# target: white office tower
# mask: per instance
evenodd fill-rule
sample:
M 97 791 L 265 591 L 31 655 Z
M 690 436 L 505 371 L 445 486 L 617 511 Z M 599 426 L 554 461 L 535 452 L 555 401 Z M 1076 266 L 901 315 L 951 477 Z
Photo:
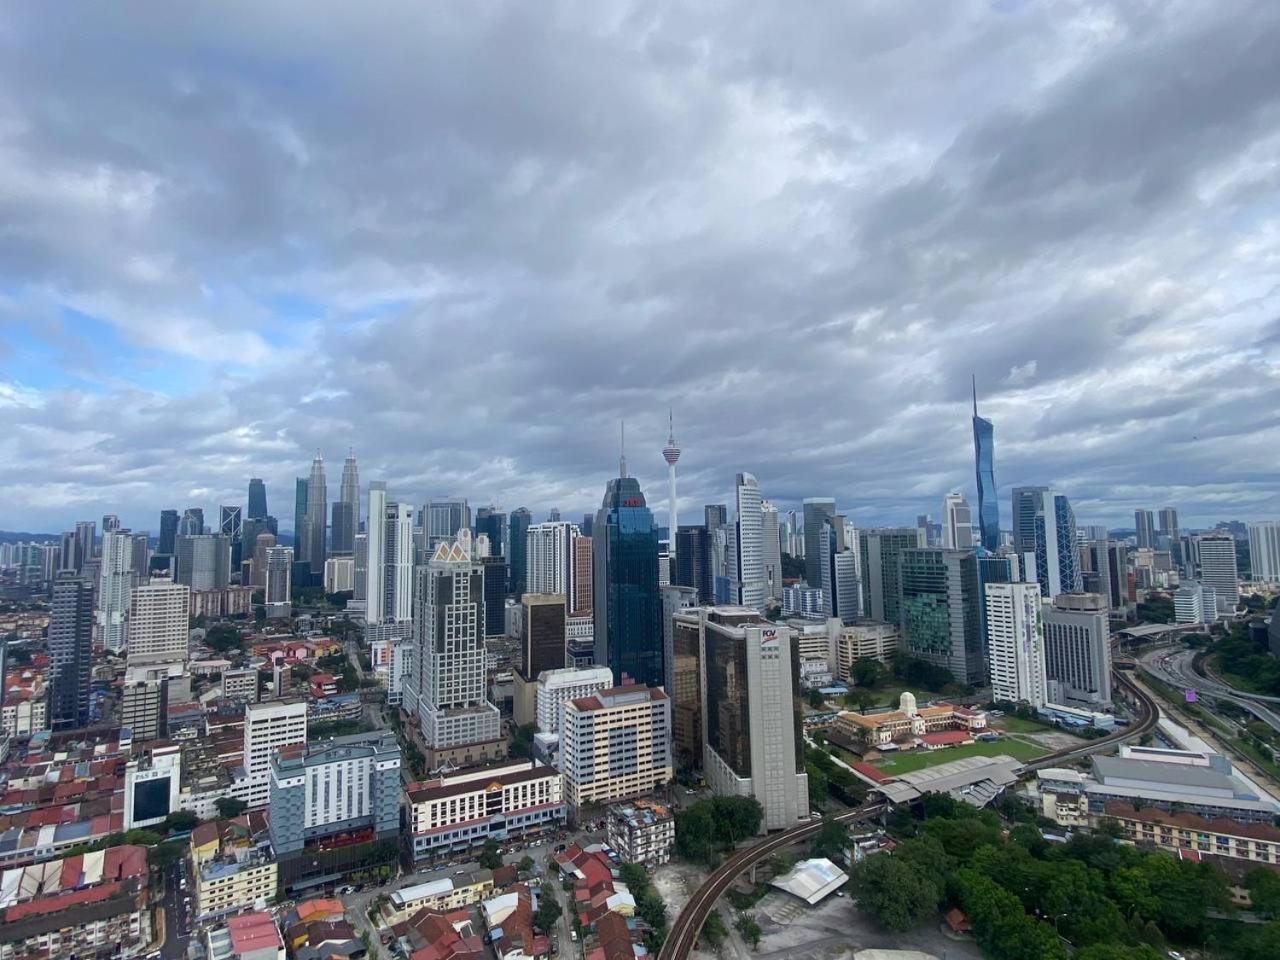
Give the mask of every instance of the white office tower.
M 963 496 L 957 492 L 952 492 L 944 497 L 942 509 L 942 546 L 946 549 L 970 549 L 974 546 L 971 508 Z
M 274 546 L 267 548 L 264 596 L 265 613 L 268 618 L 287 618 L 291 612 L 291 579 L 294 556 L 293 548 Z
M 992 583 L 985 586 L 985 594 L 989 664 L 993 699 L 997 701 L 1024 702 L 1036 709 L 1049 702 L 1044 641 L 1042 598 L 1038 583 Z
M 782 596 L 782 575 L 779 518 L 778 508 L 766 501 L 761 504 L 761 522 L 765 591 L 766 598 L 780 600 Z
M 1258 581 L 1280 581 L 1280 521 L 1261 521 L 1248 524 L 1248 530 L 1251 579 Z
M 1217 596 L 1213 589 L 1207 587 L 1199 581 L 1191 580 L 1183 580 L 1173 596 L 1175 615 L 1175 622 L 1189 624 L 1201 623 L 1210 624 L 1217 620 L 1218 612 Z
M 414 674 L 416 678 L 412 691 L 406 690 L 406 707 L 410 695 L 415 697 L 424 740 L 433 753 L 478 744 L 490 743 L 501 739 L 501 720 L 499 710 L 486 700 L 486 653 L 483 634 L 483 565 L 473 559 L 461 543 L 444 541 L 438 543 L 429 563 L 417 570 L 418 586 L 416 593 Z
M 1060 702 L 1089 709 L 1097 709 L 1109 706 L 1111 701 L 1111 664 L 1109 618 L 1109 604 L 1106 597 L 1093 593 L 1063 593 L 1043 607 L 1045 660 L 1047 679 L 1060 685 Z
M 677 511 L 677 504 L 676 465 L 681 452 L 674 439 L 673 416 L 669 411 L 669 435 L 667 444 L 663 451 L 663 455 L 668 467 L 668 504 L 669 558 L 674 561 L 676 536 L 678 528 Z
M 1223 615 L 1230 615 L 1239 601 L 1239 585 L 1236 556 L 1236 543 L 1234 538 L 1227 534 L 1211 534 L 1197 537 L 1200 577 L 1200 582 L 1217 594 L 1219 612 Z
M 124 654 L 127 641 L 127 616 L 131 589 L 135 576 L 131 568 L 132 552 L 132 536 L 117 529 L 103 533 L 97 604 L 97 621 L 99 629 L 99 639 L 108 653 Z
M 366 584 L 364 594 L 366 605 L 366 622 L 370 624 L 380 623 L 384 620 L 383 601 L 383 587 L 385 556 L 385 519 L 387 500 L 386 483 L 379 481 L 369 483 L 365 550 L 366 554 Z
M 233 795 L 247 802 L 250 808 L 265 806 L 269 802 L 271 760 L 282 748 L 293 745 L 305 745 L 307 740 L 307 703 L 300 701 L 270 701 L 263 703 L 250 703 L 246 705 L 243 739 L 243 765 L 244 775 L 233 782 Z
M 411 619 L 413 614 L 414 539 L 413 530 L 413 510 L 407 503 L 392 502 L 386 505 L 383 515 L 383 554 L 381 566 L 381 599 L 380 608 L 383 620 L 402 621 Z
M 794 632 L 786 625 L 743 621 L 756 611 L 727 607 L 705 608 L 703 630 L 703 684 L 700 692 L 703 723 L 703 767 L 712 788 L 717 795 L 754 796 L 764 808 L 763 830 L 787 829 L 808 814 L 808 783 L 799 749 L 798 678 L 792 675 Z
M 756 477 L 748 473 L 738 473 L 735 482 L 735 520 L 730 534 L 732 539 L 727 555 L 730 567 L 729 574 L 735 602 L 756 611 L 764 609 L 766 596 L 763 533 L 762 502 Z
M 545 522 L 529 526 L 526 539 L 526 575 L 525 592 L 536 594 L 561 594 L 567 598 L 576 596 L 576 570 L 574 561 L 577 541 L 581 535 L 577 524 L 565 522 Z
M 130 665 L 146 663 L 184 661 L 188 656 L 190 589 L 185 585 L 165 580 L 155 580 L 148 584 L 136 587 L 132 592 L 128 622 L 128 661 Z
M 568 701 L 588 696 L 613 687 L 612 671 L 608 666 L 594 666 L 585 668 L 565 668 L 543 671 L 538 678 L 535 696 L 537 726 L 542 733 L 559 733 L 562 723 L 564 706 Z

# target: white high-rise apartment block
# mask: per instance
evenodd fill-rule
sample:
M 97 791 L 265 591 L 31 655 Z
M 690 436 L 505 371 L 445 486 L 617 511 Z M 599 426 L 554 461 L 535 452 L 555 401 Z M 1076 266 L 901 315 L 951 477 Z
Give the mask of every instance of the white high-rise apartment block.
M 763 532 L 762 502 L 757 479 L 749 473 L 738 473 L 735 484 L 735 502 L 736 516 L 731 535 L 733 539 L 731 554 L 733 562 L 730 574 L 736 602 L 754 610 L 765 608 L 766 589 Z
M 354 568 L 355 562 L 354 555 L 331 556 L 325 561 L 324 574 L 324 589 L 326 593 L 348 592 L 353 590 L 354 580 Z
M 414 647 L 413 626 L 411 621 L 389 621 L 379 624 L 371 624 L 366 627 L 366 639 L 369 643 L 371 664 L 376 675 L 387 690 L 387 703 L 399 706 L 403 702 L 406 679 L 410 676 L 413 666 Z
M 569 597 L 575 596 L 575 567 L 574 560 L 576 544 L 581 532 L 576 524 L 565 522 L 545 522 L 531 525 L 528 529 L 526 540 L 526 577 L 525 592 L 537 594 L 559 594 Z
M 1199 581 L 1183 580 L 1173 595 L 1175 615 L 1175 623 L 1212 623 L 1217 620 L 1218 612 L 1217 594 Z
M 1217 594 L 1219 611 L 1224 615 L 1230 615 L 1238 602 L 1240 594 L 1236 554 L 1235 538 L 1227 534 L 1209 534 L 1197 538 L 1200 573 L 1200 581 Z
M 446 750 L 468 744 L 493 742 L 501 738 L 501 718 L 498 709 L 486 700 L 486 651 L 483 634 L 483 565 L 474 560 L 461 542 L 440 541 L 427 565 L 418 569 L 418 589 L 416 595 L 414 672 L 415 684 L 405 693 L 417 702 L 405 704 L 417 708 L 424 740 L 432 751 Z
M 365 564 L 366 582 L 364 592 L 366 607 L 366 622 L 371 625 L 384 621 L 383 600 L 383 584 L 385 557 L 385 523 L 379 521 L 386 517 L 386 483 L 379 481 L 369 483 L 366 533 L 365 538 Z
M 564 707 L 561 737 L 560 767 L 564 775 L 564 801 L 574 808 L 649 795 L 673 778 L 671 701 L 661 689 L 632 684 L 568 701 Z
M 602 690 L 610 689 L 613 685 L 612 670 L 607 667 L 565 668 L 545 671 L 539 676 L 535 697 L 537 726 L 542 733 L 558 733 L 561 728 L 564 706 L 568 701 L 589 696 Z
M 766 598 L 781 600 L 783 590 L 781 559 L 781 547 L 778 509 L 766 500 L 761 506 L 761 528 Z
M 1062 593 L 1043 607 L 1045 660 L 1048 680 L 1059 683 L 1061 702 L 1073 705 L 1083 705 L 1090 709 L 1109 706 L 1111 701 L 1111 661 L 1108 598 L 1095 593 Z
M 127 617 L 131 589 L 135 576 L 131 568 L 132 552 L 132 535 L 114 530 L 104 532 L 102 539 L 102 550 L 97 602 L 97 619 L 99 630 L 99 638 L 108 652 L 119 654 L 125 651 L 128 636 Z
M 388 503 L 384 513 L 384 553 L 382 567 L 382 615 L 384 620 L 401 621 L 412 619 L 413 610 L 414 540 L 412 507 L 403 503 Z
M 1037 583 L 993 583 L 986 585 L 985 592 L 989 663 L 993 699 L 997 701 L 1024 702 L 1037 709 L 1048 702 L 1048 690 L 1041 592 Z
M 264 806 L 269 802 L 271 760 L 278 751 L 289 745 L 305 745 L 307 740 L 307 708 L 305 702 L 271 701 L 263 703 L 247 703 L 245 712 L 243 758 L 244 776 L 233 782 L 233 794 L 248 803 L 250 808 Z
M 952 492 L 944 497 L 942 508 L 942 546 L 946 549 L 962 549 L 967 550 L 973 548 L 972 514 L 970 506 L 960 493 Z
M 264 604 L 266 615 L 271 618 L 288 616 L 291 611 L 291 577 L 294 560 L 294 550 L 290 547 L 273 546 L 266 549 L 266 564 L 264 594 Z
M 190 590 L 186 585 L 164 580 L 155 580 L 148 584 L 136 587 L 132 592 L 128 625 L 128 661 L 130 665 L 139 663 L 180 661 L 188 658 Z
M 1256 581 L 1280 581 L 1280 521 L 1259 521 L 1248 524 L 1249 549 L 1251 578 Z

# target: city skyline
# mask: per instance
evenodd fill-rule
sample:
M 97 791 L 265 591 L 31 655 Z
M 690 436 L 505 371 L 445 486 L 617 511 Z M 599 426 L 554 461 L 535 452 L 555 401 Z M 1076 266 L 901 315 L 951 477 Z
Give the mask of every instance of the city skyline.
M 590 509 L 609 475 L 617 419 L 630 421 L 633 471 L 659 506 L 668 408 L 681 420 L 680 505 L 692 517 L 703 502 L 726 502 L 735 472 L 751 471 L 774 504 L 830 494 L 860 527 L 928 513 L 953 488 L 973 503 L 969 375 L 976 374 L 982 415 L 996 423 L 1000 501 L 1014 485 L 1065 490 L 1082 518 L 1117 525 L 1138 509 L 1174 502 L 1188 523 L 1280 516 L 1274 473 L 1276 298 L 1269 281 L 1265 120 L 1280 94 L 1272 39 L 1280 40 L 1280 11 L 1111 7 L 1098 30 L 1028 4 L 990 13 L 1008 40 L 988 50 L 985 16 L 892 7 L 797 17 L 779 8 L 740 19 L 655 11 L 643 32 L 615 28 L 629 18 L 605 3 L 546 18 L 516 6 L 474 18 L 423 18 L 404 8 L 373 21 L 351 8 L 301 25 L 283 11 L 230 6 L 215 16 L 96 9 L 70 21 L 41 4 L 10 10 L 0 37 L 5 181 L 17 185 L 0 251 L 0 404 L 9 427 L 0 478 L 0 528 L 51 533 L 108 505 L 136 530 L 169 504 L 243 502 L 245 478 L 261 474 L 287 527 L 289 483 L 319 446 L 333 465 L 354 445 L 364 472 L 404 496 L 463 493 L 475 503 Z M 482 111 L 445 68 L 459 56 L 484 79 Z M 834 55 L 830 42 L 857 35 L 858 55 Z M 288 64 L 315 82 L 277 85 Z M 443 348 L 460 362 L 420 368 Z

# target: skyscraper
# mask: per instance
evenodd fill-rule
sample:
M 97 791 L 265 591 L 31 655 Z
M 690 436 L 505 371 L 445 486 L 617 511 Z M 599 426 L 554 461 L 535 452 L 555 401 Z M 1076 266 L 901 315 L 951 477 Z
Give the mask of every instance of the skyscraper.
M 592 539 L 585 535 L 580 535 L 573 541 L 573 556 L 572 560 L 574 571 L 572 582 L 573 592 L 567 598 L 570 615 L 577 617 L 590 615 L 592 610 L 593 596 L 592 574 L 593 570 Z
M 1061 702 L 1082 704 L 1091 709 L 1109 706 L 1111 701 L 1111 664 L 1108 601 L 1104 596 L 1093 593 L 1061 593 L 1049 604 L 1043 605 L 1044 644 L 1047 678 L 1059 684 Z
M 76 571 L 80 573 L 95 555 L 96 537 L 96 524 L 92 521 L 80 521 L 75 524 L 76 564 Z
M 676 531 L 677 546 L 672 579 L 674 584 L 696 588 L 701 603 L 709 604 L 714 601 L 714 583 L 712 579 L 709 537 L 705 525 L 682 525 Z
M 764 560 L 762 502 L 757 480 L 751 473 L 738 473 L 735 482 L 735 519 L 733 531 L 733 569 L 730 573 L 734 589 L 734 602 L 758 611 L 765 607 L 766 587 Z
M 188 655 L 188 639 L 190 591 L 187 586 L 163 579 L 134 588 L 130 602 L 130 614 L 128 626 L 128 660 L 130 664 L 186 660 Z
M 202 507 L 189 507 L 184 510 L 178 525 L 178 536 L 198 536 L 205 534 L 205 527 Z
M 1040 584 L 1043 595 L 1049 600 L 1063 592 L 1080 592 L 1082 588 L 1074 513 L 1067 498 L 1043 486 L 1013 489 L 1014 531 L 1016 548 L 1023 559 L 1026 580 L 1033 578 Z
M 862 579 L 863 609 L 867 616 L 878 621 L 899 624 L 901 619 L 900 557 L 903 551 L 924 546 L 924 535 L 920 528 L 865 529 L 859 533 L 859 567 Z
M 121 532 L 117 529 L 103 532 L 102 552 L 97 601 L 97 618 L 99 629 L 99 638 L 108 652 L 122 655 L 127 645 L 127 617 L 131 589 L 136 576 L 132 570 L 132 537 L 126 532 Z
M 306 548 L 306 556 L 299 559 L 308 563 L 313 578 L 322 574 L 327 556 L 326 534 L 328 505 L 327 500 L 327 485 L 322 455 L 318 453 L 313 460 L 307 484 L 307 506 L 304 521 L 307 529 Z
M 503 555 L 490 555 L 477 558 L 483 567 L 484 617 L 484 633 L 486 637 L 502 637 L 505 633 L 505 608 L 507 577 L 507 566 Z
M 982 638 L 980 587 L 977 557 L 972 551 L 935 548 L 905 548 L 900 554 L 901 631 L 905 648 L 911 655 L 928 661 L 949 671 L 958 683 L 979 685 L 985 680 L 986 666 Z
M 1267 581 L 1274 582 L 1280 580 L 1280 521 L 1260 521 L 1247 524 L 1251 577 L 1254 581 Z
M 290 616 L 291 610 L 291 583 L 294 554 L 292 548 L 280 546 L 266 547 L 264 581 L 264 603 L 266 615 L 271 618 Z
M 157 546 L 157 554 L 172 556 L 175 552 L 175 547 L 179 518 L 178 511 L 171 509 L 161 510 L 159 534 Z
M 1212 589 L 1217 594 L 1219 610 L 1229 613 L 1235 609 L 1240 597 L 1235 538 L 1228 534 L 1210 534 L 1197 537 L 1195 541 L 1199 560 L 1200 580 L 1206 588 Z
M 973 388 L 973 428 L 980 537 L 982 546 L 988 551 L 995 551 L 1000 545 L 999 511 L 997 489 L 994 474 L 994 430 L 992 422 L 978 415 L 976 403 L 976 376 Z
M 528 508 L 520 507 L 510 513 L 508 541 L 510 555 L 509 564 L 510 589 L 517 599 L 524 593 L 527 576 L 527 536 L 529 528 L 532 524 L 532 516 Z
M 507 534 L 507 516 L 496 505 L 477 508 L 475 516 L 475 531 L 477 535 L 484 534 L 488 536 L 491 555 L 505 556 L 507 552 L 506 540 Z
M 354 550 L 354 538 L 359 529 L 360 509 L 360 487 L 356 460 L 350 452 L 345 460 L 341 478 L 339 499 L 334 503 L 332 509 L 331 544 L 333 554 L 351 555 Z
M 374 531 L 373 512 L 368 527 L 368 573 L 367 622 L 374 623 L 410 620 L 413 615 L 413 583 L 414 553 L 412 509 L 407 503 L 386 502 L 385 485 L 370 484 L 370 510 L 381 502 L 381 525 L 376 537 Z M 380 553 L 375 556 L 375 539 L 379 540 Z
M 1166 506 L 1159 509 L 1159 534 L 1166 537 L 1175 542 L 1179 539 L 1179 532 L 1177 510 L 1171 506 Z
M 1016 703 L 1024 702 L 1036 709 L 1049 702 L 1041 594 L 1035 583 L 994 583 L 986 585 L 985 592 L 990 678 L 993 700 Z
M 432 754 L 443 752 L 447 758 L 463 747 L 473 757 L 478 753 L 483 758 L 489 756 L 486 745 L 501 740 L 501 719 L 498 709 L 486 700 L 485 647 L 483 633 L 483 568 L 469 554 L 461 542 L 442 541 L 436 547 L 428 564 L 417 569 L 418 588 L 415 592 L 415 649 L 411 690 L 405 692 L 415 698 L 412 707 L 418 710 L 423 738 Z
M 597 664 L 609 666 L 620 684 L 624 674 L 641 685 L 664 686 L 663 639 L 658 573 L 658 537 L 653 518 L 637 480 L 626 475 L 625 458 L 620 458 L 620 477 L 610 480 L 593 526 L 594 638 Z
M 780 600 L 782 595 L 782 577 L 779 514 L 777 508 L 766 501 L 761 504 L 761 533 L 763 557 L 765 592 L 767 598 Z
M 251 478 L 249 482 L 247 505 L 247 519 L 264 519 L 269 515 L 267 505 L 265 482 L 259 478 Z
M 807 498 L 802 501 L 805 562 L 805 579 L 810 587 L 821 588 L 823 574 L 820 557 L 823 522 L 836 514 L 835 500 L 831 498 Z
M 94 611 L 93 587 L 71 574 L 63 574 L 53 582 L 48 633 L 48 647 L 50 659 L 50 718 L 54 729 L 82 727 L 88 724 Z
M 295 558 L 296 562 L 303 562 L 306 556 L 308 535 L 306 519 L 307 515 L 308 481 L 306 477 L 296 477 L 295 483 L 294 544 Z
M 194 591 L 204 591 L 225 588 L 229 582 L 230 560 L 230 544 L 227 538 L 218 533 L 194 536 L 181 536 L 177 537 L 175 580 L 190 587 Z
M 568 598 L 576 595 L 575 580 L 576 573 L 575 552 L 580 533 L 576 524 L 561 522 L 547 522 L 529 526 L 526 540 L 526 572 L 525 592 L 536 594 L 557 594 Z
M 971 511 L 968 503 L 960 493 L 952 492 L 944 497 L 942 512 L 942 546 L 946 549 L 970 550 L 974 546 Z
M 676 465 L 681 452 L 674 439 L 673 416 L 669 410 L 669 435 L 667 443 L 663 450 L 663 455 L 668 467 L 668 535 L 671 558 L 673 562 L 677 554 L 676 533 L 678 529 L 677 508 Z
M 1139 549 L 1154 549 L 1156 545 L 1155 523 L 1152 511 L 1145 509 L 1135 510 L 1135 522 L 1136 544 Z
M 470 512 L 466 498 L 452 497 L 442 497 L 429 500 L 424 508 L 423 529 L 426 549 L 433 551 L 436 544 L 445 540 L 455 540 L 460 530 L 471 527 Z
M 381 623 L 385 618 L 383 606 L 386 543 L 385 538 L 385 518 L 387 502 L 386 484 L 380 480 L 369 483 L 367 515 L 369 519 L 366 531 L 366 623 L 371 624 Z
M 243 519 L 242 508 L 238 505 L 221 505 L 220 512 L 219 533 L 228 538 L 231 552 L 230 561 L 232 570 L 238 571 L 242 557 L 243 547 Z
M 863 600 L 860 578 L 857 532 L 847 525 L 843 516 L 838 515 L 824 521 L 820 548 L 823 579 L 820 585 L 823 595 L 823 610 L 826 616 L 839 618 L 845 625 L 851 625 L 861 616 Z

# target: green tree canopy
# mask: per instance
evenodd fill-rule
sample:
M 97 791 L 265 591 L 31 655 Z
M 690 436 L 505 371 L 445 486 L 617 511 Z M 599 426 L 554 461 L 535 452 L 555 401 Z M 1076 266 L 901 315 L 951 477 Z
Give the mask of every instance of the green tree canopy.
M 852 868 L 851 885 L 862 907 L 881 925 L 890 931 L 902 932 L 923 924 L 935 914 L 941 901 L 942 892 L 933 880 L 908 860 L 889 854 L 877 854 L 863 859 Z

